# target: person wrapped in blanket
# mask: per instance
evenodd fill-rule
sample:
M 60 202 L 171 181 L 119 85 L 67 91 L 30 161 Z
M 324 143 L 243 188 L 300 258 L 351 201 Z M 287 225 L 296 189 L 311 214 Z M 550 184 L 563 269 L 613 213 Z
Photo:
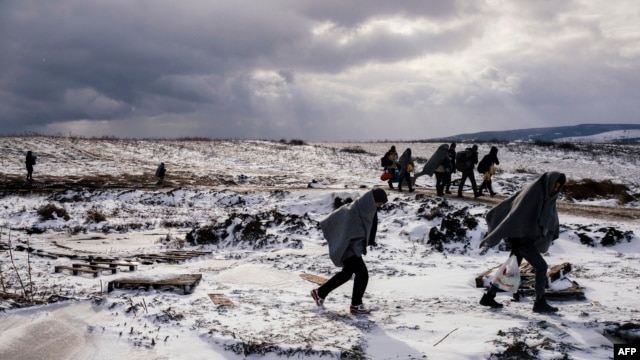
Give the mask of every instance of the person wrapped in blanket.
M 557 312 L 558 308 L 549 305 L 545 298 L 545 290 L 547 283 L 547 273 L 548 265 L 541 254 L 548 251 L 552 241 L 559 237 L 559 221 L 556 203 L 558 197 L 566 182 L 566 177 L 563 173 L 552 171 L 543 174 L 536 180 L 526 185 L 519 191 L 490 210 L 486 216 L 488 231 L 479 247 L 492 247 L 500 243 L 504 239 L 506 244 L 511 248 L 511 255 L 516 255 L 519 266 L 523 258 L 535 269 L 535 292 L 536 296 L 533 308 L 533 312 L 544 313 Z M 503 305 L 494 300 L 498 287 L 492 283 L 480 300 L 481 305 L 500 309 Z

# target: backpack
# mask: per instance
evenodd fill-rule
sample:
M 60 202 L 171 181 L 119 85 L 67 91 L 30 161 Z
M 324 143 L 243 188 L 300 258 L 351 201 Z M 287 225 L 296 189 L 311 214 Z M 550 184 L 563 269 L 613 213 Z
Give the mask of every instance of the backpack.
M 466 149 L 463 151 L 457 152 L 456 155 L 456 169 L 460 171 L 470 170 L 473 166 L 472 153 L 470 149 Z
M 35 156 L 32 156 L 32 165 L 36 165 L 36 162 L 37 156 L 33 155 Z
M 384 156 L 380 158 L 381 162 L 381 166 L 384 167 L 390 166 L 393 165 L 393 161 L 392 161 L 386 157 L 388 156 Z

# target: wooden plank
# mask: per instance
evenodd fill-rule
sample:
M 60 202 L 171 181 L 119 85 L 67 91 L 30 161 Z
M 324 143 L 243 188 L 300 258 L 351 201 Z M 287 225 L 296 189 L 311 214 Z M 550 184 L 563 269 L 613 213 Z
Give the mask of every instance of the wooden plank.
M 329 280 L 325 278 L 317 275 L 307 273 L 303 273 L 299 275 L 301 276 L 300 277 L 306 280 L 319 285 L 322 285 L 328 281 Z
M 78 275 L 80 272 L 93 274 L 94 277 L 98 277 L 100 275 L 100 271 L 99 270 L 87 269 L 76 267 L 59 265 L 54 267 L 54 272 L 59 273 L 63 270 L 69 270 L 71 271 L 73 275 Z
M 218 306 L 225 306 L 234 307 L 235 305 L 234 303 L 223 295 L 221 294 L 211 293 L 213 294 L 208 294 L 209 297 L 214 304 Z
M 151 278 L 121 278 L 112 280 L 108 284 L 108 293 L 115 289 L 130 286 L 142 286 L 148 288 L 158 288 L 162 286 L 171 286 L 182 287 L 184 295 L 192 292 L 194 287 L 198 284 L 202 277 L 202 274 L 183 274 L 181 275 L 172 275 L 161 278 L 149 279 Z
M 137 270 L 138 263 L 123 262 L 119 262 L 104 260 L 94 260 L 89 263 L 92 265 L 100 265 L 102 264 L 107 265 L 110 267 L 117 267 L 119 266 L 124 267 L 128 267 L 129 271 L 133 271 Z

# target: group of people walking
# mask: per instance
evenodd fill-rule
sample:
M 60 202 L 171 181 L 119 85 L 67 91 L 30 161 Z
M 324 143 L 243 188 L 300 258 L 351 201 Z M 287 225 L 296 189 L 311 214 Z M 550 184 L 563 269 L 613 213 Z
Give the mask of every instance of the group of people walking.
M 407 184 L 410 192 L 414 192 L 414 183 L 416 179 L 424 175 L 435 176 L 436 182 L 436 192 L 439 197 L 451 193 L 452 175 L 459 171 L 461 175 L 458 185 L 457 192 L 457 197 L 463 197 L 463 188 L 468 178 L 475 198 L 483 195 L 486 189 L 491 197 L 497 195 L 492 186 L 492 177 L 495 173 L 495 166 L 500 164 L 498 157 L 498 147 L 491 146 L 490 152 L 478 162 L 478 148 L 476 144 L 456 153 L 456 142 L 440 145 L 421 170 L 411 177 L 411 172 L 415 167 L 410 147 L 406 149 L 399 158 L 395 146 L 390 148 L 381 159 L 381 164 L 385 172 L 388 183 L 390 189 L 394 189 L 393 183 L 398 181 L 398 191 L 402 192 L 403 183 Z M 482 183 L 478 188 L 474 173 L 477 164 L 477 172 L 482 174 Z
M 559 223 L 556 201 L 566 182 L 565 174 L 557 172 L 548 172 L 543 175 L 491 209 L 486 216 L 488 230 L 480 244 L 481 248 L 494 247 L 502 241 L 511 249 L 510 256 L 515 255 L 519 267 L 524 258 L 535 270 L 535 300 L 533 306 L 533 312 L 546 313 L 558 312 L 558 308 L 549 305 L 545 298 L 548 265 L 541 254 L 547 252 L 552 240 L 559 238 Z M 368 246 L 376 246 L 377 213 L 388 201 L 386 192 L 380 188 L 376 188 L 334 211 L 320 222 L 323 234 L 328 243 L 330 259 L 341 270 L 321 286 L 311 291 L 311 296 L 318 307 L 324 307 L 326 296 L 353 277 L 354 281 L 349 311 L 354 314 L 367 314 L 372 310 L 362 303 L 369 279 L 368 271 L 363 259 Z M 425 175 L 436 176 L 436 191 L 438 196 L 450 195 L 451 174 L 460 171 L 461 177 L 458 187 L 458 197 L 462 197 L 463 184 L 469 179 L 475 197 L 482 196 L 485 189 L 492 197 L 496 194 L 492 186 L 492 177 L 495 173 L 495 166 L 499 164 L 497 147 L 492 146 L 488 154 L 478 161 L 478 146 L 474 145 L 463 150 L 463 154 L 456 153 L 456 143 L 440 145 L 421 170 L 415 174 L 415 178 Z M 395 175 L 387 177 L 389 188 L 393 189 L 393 182 L 398 182 L 398 192 L 406 182 L 410 193 L 415 190 L 410 175 L 414 164 L 409 147 L 399 156 L 393 145 L 380 160 L 387 173 Z M 499 289 L 498 284 L 492 282 L 479 301 L 480 305 L 495 308 L 504 307 L 494 299 Z M 473 172 L 477 163 L 477 169 L 482 175 L 482 182 L 478 188 Z
M 536 180 L 526 185 L 519 191 L 490 210 L 486 216 L 487 232 L 480 244 L 481 248 L 494 247 L 502 241 L 511 249 L 510 255 L 516 255 L 518 268 L 524 258 L 535 270 L 535 299 L 532 311 L 540 313 L 553 313 L 559 310 L 547 303 L 545 296 L 548 266 L 542 255 L 548 251 L 552 241 L 559 237 L 559 220 L 556 205 L 556 201 L 566 182 L 565 174 L 557 172 L 549 172 L 543 174 Z M 367 247 L 376 245 L 376 234 L 378 223 L 378 212 L 388 200 L 386 192 L 380 188 L 375 188 L 353 201 L 335 210 L 320 222 L 322 233 L 328 244 L 330 258 L 334 265 L 342 269 L 320 287 L 311 290 L 311 296 L 317 307 L 324 307 L 325 300 L 330 293 L 353 277 L 354 280 L 349 311 L 354 314 L 368 314 L 372 309 L 363 304 L 363 297 L 369 281 L 369 273 L 362 257 L 367 254 Z M 503 308 L 502 304 L 494 300 L 499 289 L 498 284 L 492 282 L 479 301 L 480 305 L 495 308 Z M 426 171 L 431 171 L 434 164 L 430 164 Z M 449 150 L 441 146 L 438 151 Z

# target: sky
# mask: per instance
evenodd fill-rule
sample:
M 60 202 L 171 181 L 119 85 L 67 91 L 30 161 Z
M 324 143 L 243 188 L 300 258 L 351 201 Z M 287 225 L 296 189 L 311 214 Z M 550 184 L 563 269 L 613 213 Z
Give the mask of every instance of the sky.
M 39 134 L 151 138 L 201 137 L 231 139 L 300 139 L 311 141 L 417 140 L 472 132 L 597 123 L 638 123 L 640 73 L 640 1 L 522 1 L 478 0 L 389 2 L 380 0 L 326 1 L 275 0 L 255 1 L 78 0 L 5 0 L 0 3 L 0 135 Z

